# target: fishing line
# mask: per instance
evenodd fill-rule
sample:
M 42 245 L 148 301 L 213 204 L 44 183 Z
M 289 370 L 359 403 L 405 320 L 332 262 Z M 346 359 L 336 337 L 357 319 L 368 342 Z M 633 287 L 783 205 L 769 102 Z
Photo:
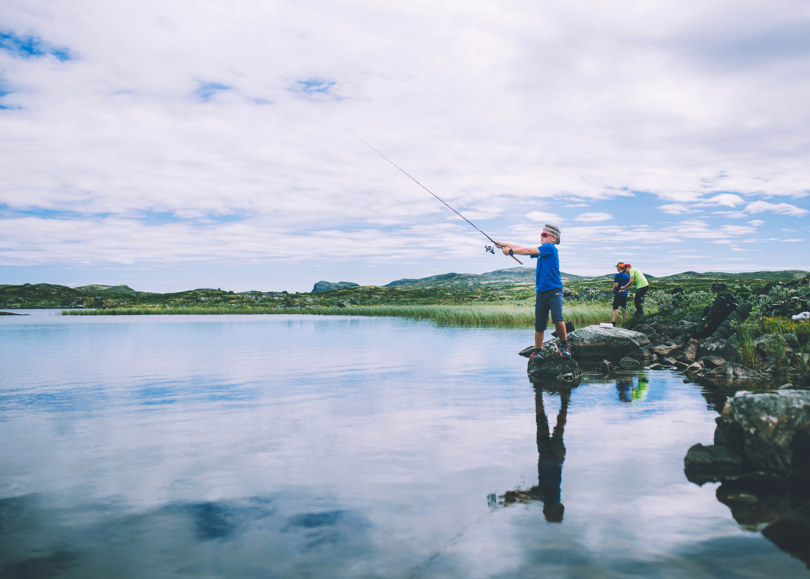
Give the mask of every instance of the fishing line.
M 345 129 L 361 142 L 375 152 L 435 198 L 451 210 L 484 236 L 495 245 L 499 245 L 494 240 L 458 211 L 442 199 L 423 184 L 389 158 L 376 148 L 364 140 L 350 129 Z M 509 256 L 522 265 L 521 261 L 513 255 Z M 494 253 L 493 249 L 485 246 L 488 252 Z

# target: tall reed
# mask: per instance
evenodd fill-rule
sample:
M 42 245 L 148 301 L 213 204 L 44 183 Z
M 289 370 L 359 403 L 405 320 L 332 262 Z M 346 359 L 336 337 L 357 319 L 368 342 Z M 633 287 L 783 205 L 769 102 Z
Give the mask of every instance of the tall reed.
M 759 369 L 761 362 L 754 340 L 754 328 L 752 324 L 743 322 L 735 324 L 735 332 L 737 348 L 740 358 L 740 362 L 744 365 L 755 369 Z
M 374 306 L 288 308 L 253 306 L 208 307 L 204 306 L 114 308 L 94 310 L 64 310 L 63 315 L 174 315 L 275 314 L 395 317 L 432 321 L 441 326 L 532 328 L 534 323 L 534 306 L 500 305 L 423 305 L 417 306 L 382 305 Z M 564 308 L 564 316 L 577 327 L 589 325 L 609 320 L 611 316 L 610 306 L 606 304 L 590 303 L 586 304 L 573 304 Z

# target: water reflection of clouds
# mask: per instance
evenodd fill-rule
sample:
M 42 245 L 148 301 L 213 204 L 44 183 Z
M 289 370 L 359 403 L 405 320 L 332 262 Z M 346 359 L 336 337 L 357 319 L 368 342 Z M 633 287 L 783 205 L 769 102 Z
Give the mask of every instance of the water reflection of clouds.
M 589 375 L 572 394 L 565 430 L 566 452 L 560 487 L 566 515 L 562 524 L 548 525 L 538 504 L 489 511 L 485 495 L 538 483 L 538 450 L 534 392 L 517 352 L 527 343 L 525 331 L 448 329 L 404 320 L 315 318 L 217 318 L 211 319 L 59 320 L 56 333 L 35 331 L 21 351 L 0 331 L 1 361 L 13 360 L 11 385 L 0 388 L 0 436 L 6 443 L 0 454 L 0 501 L 30 526 L 15 541 L 70 538 L 28 560 L 0 545 L 0 566 L 23 564 L 35 568 L 93 565 L 174 570 L 178 564 L 188 573 L 368 576 L 405 576 L 546 575 L 581 570 L 596 576 L 615 569 L 684 569 L 666 558 L 683 553 L 708 565 L 697 544 L 739 551 L 739 531 L 711 490 L 687 483 L 681 469 L 687 447 L 712 435 L 715 414 L 707 411 L 699 389 L 666 372 L 651 373 L 648 396 L 629 405 L 619 399 L 616 381 Z M 29 346 L 38 339 L 52 342 L 45 361 Z M 557 412 L 559 396 L 553 395 L 545 405 L 550 421 Z M 37 497 L 29 507 L 12 501 Z
M 374 549 L 372 526 L 361 511 L 354 509 L 322 509 L 293 492 L 270 496 L 249 498 L 236 501 L 175 502 L 150 509 L 127 513 L 99 504 L 92 515 L 83 506 L 79 511 L 54 504 L 38 494 L 0 500 L 0 528 L 4 528 L 4 540 L 0 546 L 0 575 L 7 577 L 57 576 L 63 574 L 75 576 L 138 577 L 149 567 L 159 575 L 180 573 L 184 575 L 206 576 L 217 569 L 226 576 L 260 575 L 265 576 L 352 576 L 357 569 L 362 574 L 363 563 Z M 335 505 L 334 497 L 324 503 Z

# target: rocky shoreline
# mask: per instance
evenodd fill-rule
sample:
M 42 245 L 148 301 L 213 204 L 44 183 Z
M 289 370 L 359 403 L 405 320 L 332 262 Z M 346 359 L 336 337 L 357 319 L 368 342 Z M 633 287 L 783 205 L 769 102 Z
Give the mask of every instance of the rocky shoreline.
M 603 324 L 569 331 L 569 338 L 574 350 L 574 359 L 563 359 L 556 355 L 557 339 L 545 343 L 543 359 L 529 360 L 528 373 L 530 381 L 567 389 L 579 383 L 582 376 L 581 366 L 591 367 L 606 375 L 622 370 L 674 370 L 683 374 L 685 382 L 696 382 L 706 387 L 707 400 L 719 412 L 713 445 L 693 444 L 684 459 L 684 473 L 689 482 L 702 485 L 708 482 L 720 483 L 716 493 L 718 500 L 728 506 L 736 521 L 747 528 L 760 531 L 772 542 L 810 567 L 810 389 L 807 353 L 788 347 L 783 353 L 790 366 L 780 365 L 770 354 L 766 339 L 754 344 L 759 349 L 760 369 L 754 369 L 741 364 L 738 343 L 732 331 L 699 339 L 694 336 L 698 320 L 684 319 L 674 323 L 665 323 L 650 317 L 622 329 Z M 532 351 L 530 346 L 520 353 L 526 357 Z

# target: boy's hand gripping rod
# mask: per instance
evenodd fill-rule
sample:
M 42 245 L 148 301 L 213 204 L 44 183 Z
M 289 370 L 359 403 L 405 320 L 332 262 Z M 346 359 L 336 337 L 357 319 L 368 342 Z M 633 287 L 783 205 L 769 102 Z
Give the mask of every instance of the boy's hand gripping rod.
M 377 149 L 364 140 L 351 130 L 346 128 L 352 135 L 391 164 L 393 166 L 442 203 L 465 221 L 484 236 L 496 246 L 501 247 L 501 245 L 480 229 L 468 219 L 442 199 L 411 175 L 399 166 Z M 519 259 L 513 255 L 509 256 L 523 266 Z M 487 251 L 494 253 L 494 251 L 491 247 L 485 246 Z

